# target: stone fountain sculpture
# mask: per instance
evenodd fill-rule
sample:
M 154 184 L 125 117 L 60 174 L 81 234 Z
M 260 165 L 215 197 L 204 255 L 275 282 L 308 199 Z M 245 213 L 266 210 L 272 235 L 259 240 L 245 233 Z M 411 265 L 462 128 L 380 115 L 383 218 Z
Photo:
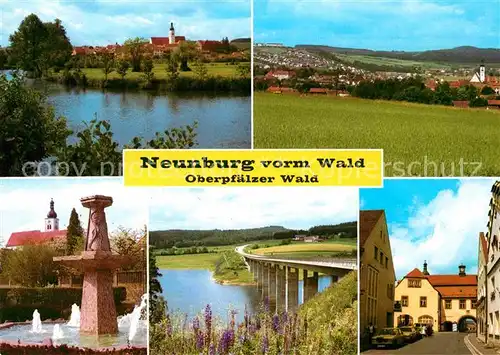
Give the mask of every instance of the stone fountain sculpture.
M 112 205 L 113 201 L 111 197 L 99 195 L 81 198 L 82 205 L 90 209 L 89 220 L 84 251 L 79 255 L 57 257 L 53 260 L 67 266 L 79 270 L 84 273 L 82 300 L 80 311 L 80 333 L 87 335 L 117 334 L 118 330 L 117 317 L 113 289 L 113 271 L 130 262 L 129 257 L 113 254 L 111 251 L 104 209 Z

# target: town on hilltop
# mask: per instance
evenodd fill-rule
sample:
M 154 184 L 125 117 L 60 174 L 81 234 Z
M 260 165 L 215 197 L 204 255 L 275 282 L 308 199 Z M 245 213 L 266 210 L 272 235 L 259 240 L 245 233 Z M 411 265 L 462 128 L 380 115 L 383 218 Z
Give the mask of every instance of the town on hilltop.
M 496 54 L 498 61 L 488 68 L 483 59 L 478 63 L 463 64 L 445 61 L 445 55 L 442 62 L 427 62 L 423 60 L 418 63 L 407 58 L 410 53 L 375 52 L 366 50 L 359 50 L 363 55 L 357 54 L 355 50 L 320 46 L 300 45 L 293 47 L 287 47 L 278 43 L 257 43 L 254 48 L 254 60 L 255 72 L 254 83 L 256 90 L 264 90 L 277 94 L 291 93 L 311 95 L 356 96 L 363 98 L 373 98 L 372 88 L 365 89 L 371 85 L 379 86 L 389 82 L 393 86 L 398 86 L 398 81 L 405 87 L 405 83 L 435 92 L 437 91 L 448 91 L 446 100 L 430 100 L 426 98 L 416 99 L 408 97 L 408 101 L 415 101 L 427 103 L 437 102 L 458 107 L 477 107 L 500 108 L 500 54 Z M 405 100 L 404 94 L 392 98 Z M 421 94 L 426 97 L 433 94 Z M 480 101 L 474 98 L 485 99 Z M 457 47 L 456 52 L 461 53 Z

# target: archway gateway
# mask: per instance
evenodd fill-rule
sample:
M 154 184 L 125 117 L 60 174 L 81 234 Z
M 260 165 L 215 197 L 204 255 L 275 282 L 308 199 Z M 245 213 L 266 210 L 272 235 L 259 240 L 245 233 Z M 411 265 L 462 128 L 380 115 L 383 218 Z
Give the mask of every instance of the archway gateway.
M 470 315 L 466 315 L 461 318 L 458 322 L 458 331 L 463 332 L 476 332 L 477 322 L 476 318 Z

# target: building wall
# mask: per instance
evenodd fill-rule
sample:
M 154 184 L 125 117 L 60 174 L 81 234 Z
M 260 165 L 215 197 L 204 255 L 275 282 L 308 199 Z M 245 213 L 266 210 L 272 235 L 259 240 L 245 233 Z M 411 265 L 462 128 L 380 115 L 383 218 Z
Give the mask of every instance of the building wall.
M 476 334 L 478 338 L 484 342 L 486 339 L 486 330 L 487 318 L 486 303 L 487 297 L 486 286 L 487 276 L 486 267 L 487 261 L 485 260 L 482 240 L 485 240 L 482 232 L 479 237 L 478 258 L 478 275 L 477 298 L 477 310 L 476 308 L 477 325 Z
M 474 298 L 470 298 L 464 299 L 466 305 L 465 309 L 460 309 L 460 299 L 454 298 L 442 298 L 441 303 L 441 324 L 445 322 L 454 322 L 458 323 L 464 316 L 471 316 L 476 318 L 476 309 L 472 307 L 472 302 L 475 302 L 477 300 Z M 451 309 L 446 309 L 445 305 L 447 300 L 451 301 Z
M 394 294 L 395 276 L 389 239 L 385 217 L 383 214 L 372 230 L 363 247 L 360 266 L 360 329 L 362 336 L 366 336 L 368 327 L 371 322 L 378 329 L 393 326 L 394 318 Z M 383 256 L 380 263 L 380 255 L 381 251 Z M 378 253 L 375 259 L 375 249 Z
M 412 280 L 420 280 L 421 287 L 408 287 L 408 279 L 404 278 L 396 287 L 395 296 L 395 301 L 401 301 L 403 296 L 408 296 L 408 306 L 402 306 L 402 312 L 397 312 L 395 317 L 394 326 L 398 326 L 398 317 L 406 314 L 411 316 L 413 320 L 413 324 L 417 323 L 421 323 L 424 321 L 420 318 L 427 315 L 433 318 L 433 327 L 434 331 L 439 331 L 439 305 L 440 297 L 438 292 L 433 287 L 427 279 L 409 279 Z M 421 307 L 420 302 L 421 297 L 427 297 L 427 303 L 426 307 Z
M 487 265 L 487 285 L 488 293 L 486 298 L 488 311 L 488 342 L 492 341 L 492 342 L 500 343 L 500 259 L 499 241 L 500 237 L 500 199 L 498 195 L 493 195 L 490 210 L 490 216 L 488 238 L 489 247 Z

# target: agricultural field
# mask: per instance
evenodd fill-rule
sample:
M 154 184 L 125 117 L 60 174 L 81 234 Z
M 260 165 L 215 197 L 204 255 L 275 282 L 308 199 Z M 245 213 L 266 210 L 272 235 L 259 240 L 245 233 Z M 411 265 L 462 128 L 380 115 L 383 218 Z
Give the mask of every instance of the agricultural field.
M 419 67 L 425 69 L 450 69 L 451 66 L 448 64 L 443 64 L 432 62 L 415 61 L 409 60 L 405 60 L 393 58 L 380 57 L 365 55 L 351 55 L 334 53 L 338 58 L 346 62 L 353 63 L 356 61 L 364 63 L 385 66 L 389 66 L 408 67 L 408 69 L 412 69 L 414 67 Z
M 500 175 L 499 150 L 492 147 L 498 147 L 498 132 L 500 132 L 500 110 L 464 109 L 441 106 L 398 102 L 366 100 L 354 98 L 322 97 L 304 97 L 259 93 L 255 93 L 254 108 L 254 148 L 384 148 L 385 176 L 496 176 Z
M 212 76 L 234 77 L 238 77 L 237 68 L 237 64 L 232 65 L 228 63 L 207 63 L 206 66 L 208 74 Z M 102 68 L 85 68 L 81 71 L 86 75 L 88 79 L 104 79 L 104 74 Z M 166 79 L 167 75 L 166 68 L 166 64 L 155 64 L 153 69 L 154 77 L 157 79 Z M 139 72 L 132 72 L 130 68 L 124 79 L 138 80 L 142 77 L 143 73 Z M 114 71 L 108 75 L 108 79 L 118 79 L 122 77 L 115 71 Z M 196 74 L 194 70 L 190 71 L 184 72 L 179 72 L 180 76 L 195 76 Z M 191 69 L 195 68 L 190 64 Z M 242 63 L 247 65 L 250 63 Z
M 357 251 L 356 239 L 351 239 L 348 241 L 331 241 L 315 243 L 296 242 L 286 245 L 278 245 L 262 248 L 246 250 L 248 252 L 258 255 L 273 256 L 273 257 L 289 259 L 308 259 L 348 257 L 353 257 L 352 253 Z

